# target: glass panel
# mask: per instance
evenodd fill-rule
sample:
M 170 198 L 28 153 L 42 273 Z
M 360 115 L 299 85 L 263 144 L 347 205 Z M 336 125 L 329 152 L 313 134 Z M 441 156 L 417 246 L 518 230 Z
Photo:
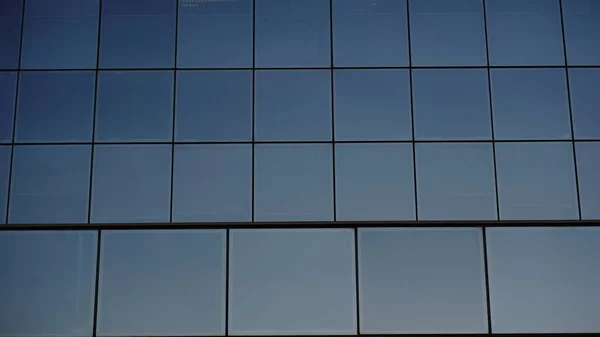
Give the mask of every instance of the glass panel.
M 15 141 L 20 142 L 91 142 L 94 107 L 95 71 L 73 71 L 45 72 L 21 72 L 19 82 L 18 107 L 15 131 Z
M 254 212 L 256 221 L 333 221 L 333 184 L 332 151 L 331 144 L 266 144 L 264 145 L 255 145 L 254 184 Z
M 251 221 L 252 208 L 251 204 L 252 192 L 252 150 L 251 145 L 176 145 L 175 150 L 173 198 L 173 222 L 198 222 L 202 221 L 211 222 L 227 221 L 244 222 Z
M 13 132 L 13 124 L 16 98 L 17 76 L 17 72 L 0 72 L 0 143 L 8 143 L 12 142 Z
M 490 65 L 565 65 L 563 46 L 559 0 L 486 0 L 486 8 Z
M 252 67 L 253 48 L 252 44 L 253 34 L 253 5 L 252 0 L 202 1 L 179 0 L 177 55 L 177 68 L 221 68 Z
M 0 51 L 0 69 L 16 69 L 19 65 L 19 60 L 21 36 L 21 24 L 23 4 L 23 0 L 4 0 L 0 2 L 0 43 L 3 47 Z
M 9 217 L 9 223 L 88 223 L 88 211 L 91 157 L 91 145 L 60 145 L 58 146 L 14 146 L 14 152 Z
M 107 71 L 99 73 L 96 124 L 96 141 L 171 141 L 172 137 L 173 109 L 173 91 L 174 76 L 172 71 Z
M 334 63 L 336 67 L 350 67 L 354 66 L 367 67 L 408 66 L 408 44 L 407 31 L 406 0 L 332 0 L 333 12 L 333 27 Z
M 410 84 L 407 70 L 338 70 L 334 71 L 335 133 L 336 140 L 408 140 L 412 139 L 410 100 Z
M 489 96 L 487 71 L 483 69 L 437 69 L 435 70 L 413 70 L 412 84 L 413 88 L 413 104 L 415 124 L 415 137 L 419 140 L 458 140 L 491 139 L 491 127 L 489 105 Z
M 600 187 L 600 143 L 594 142 L 581 142 L 576 144 L 577 167 L 579 186 L 579 191 L 581 207 L 582 219 L 600 219 Z
M 94 154 L 92 196 L 91 221 L 97 223 L 130 222 L 168 222 L 170 216 L 171 160 L 171 145 L 96 145 Z
M 565 71 L 564 69 L 493 69 L 491 73 L 492 95 L 495 138 L 503 140 L 510 139 L 516 140 L 543 139 L 571 139 L 571 134 Z
M 288 70 L 276 71 L 256 71 L 255 87 L 255 133 L 257 141 L 286 141 L 331 140 L 331 81 L 330 70 Z
M 483 11 L 483 0 L 420 0 L 410 2 L 410 23 L 412 66 L 483 66 L 487 65 Z
M 224 335 L 225 316 L 225 230 L 146 230 L 144 231 L 109 231 L 103 233 L 102 243 L 98 301 L 98 322 L 97 335 L 105 336 Z
M 354 238 L 352 229 L 252 229 L 250 230 L 232 230 L 230 240 L 229 333 L 235 335 L 273 335 L 356 334 L 356 295 L 354 257 Z
M 493 333 L 591 333 L 600 331 L 600 323 L 596 317 L 600 317 L 600 270 L 597 265 L 600 258 L 600 228 L 567 227 L 569 228 L 492 228 L 488 230 L 487 243 L 492 321 Z
M 560 219 L 578 219 L 578 213 L 577 196 L 575 184 L 572 144 L 568 142 L 545 142 L 541 143 L 496 143 L 496 153 L 500 215 L 500 220 L 537 220 Z
M 255 0 L 256 11 L 255 24 L 256 34 L 255 46 L 256 67 L 330 67 L 330 29 L 329 14 L 330 0 Z
M 600 88 L 600 69 L 583 69 L 569 68 L 569 78 L 571 98 L 571 104 L 573 119 L 574 134 L 576 139 L 600 139 L 600 115 L 599 111 L 600 103 L 600 95 L 598 95 L 598 88 Z
M 562 3 L 563 9 L 564 28 L 567 52 L 567 60 L 569 65 L 600 65 L 600 2 L 593 0 L 569 0 Z
M 176 141 L 252 141 L 252 71 L 229 71 L 179 71 L 177 75 L 176 118 Z
M 97 232 L 93 231 L 78 232 L 70 231 L 1 231 L 0 236 L 0 280 L 0 336 L 11 337 L 15 336 L 26 337 L 44 336 L 67 337 L 91 337 L 93 333 L 93 322 Z
M 176 4 L 173 0 L 144 0 L 143 5 L 137 0 L 102 0 L 102 16 L 100 50 L 100 67 L 111 68 L 168 68 L 174 66 L 175 44 Z
M 412 144 L 337 144 L 335 153 L 336 167 L 336 210 L 337 220 L 345 221 L 372 220 L 415 220 L 415 205 Z
M 99 0 L 26 0 L 25 5 L 25 17 L 23 35 L 21 61 L 21 67 L 31 69 L 90 69 L 96 67 L 98 34 Z
M 0 145 L 0 224 L 4 224 L 6 222 L 8 191 L 10 172 L 11 150 L 11 146 L 4 146 Z

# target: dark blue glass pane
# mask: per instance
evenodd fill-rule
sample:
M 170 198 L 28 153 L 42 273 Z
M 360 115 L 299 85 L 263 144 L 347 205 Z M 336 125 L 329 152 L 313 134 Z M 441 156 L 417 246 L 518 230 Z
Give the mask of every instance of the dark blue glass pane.
M 413 163 L 412 144 L 337 144 L 335 153 L 336 167 L 336 210 L 337 220 L 345 221 L 392 220 L 415 220 L 415 205 Z
M 43 72 L 24 72 L 20 73 L 17 117 L 15 128 L 15 141 L 20 142 L 91 142 L 94 107 L 95 72 L 91 71 L 45 71 Z
M 333 184 L 332 151 L 331 145 L 325 144 L 266 144 L 264 145 L 255 145 L 254 182 L 254 212 L 256 221 L 333 221 Z
M 96 67 L 98 34 L 99 0 L 27 0 L 26 4 L 21 59 L 22 68 L 53 69 L 88 69 Z
M 4 224 L 6 221 L 7 207 L 8 193 L 8 189 L 10 173 L 11 151 L 11 146 L 0 146 L 0 224 Z
M 445 143 L 429 144 L 421 143 L 416 145 L 416 167 L 419 220 L 497 220 L 493 156 L 491 144 L 481 143 Z
M 8 143 L 12 142 L 13 130 L 13 124 L 16 98 L 17 78 L 17 72 L 0 72 L 0 143 Z
M 335 129 L 335 140 L 412 140 L 410 100 L 410 87 L 408 71 L 396 69 L 394 70 L 338 70 L 334 71 Z
M 176 122 L 175 137 L 176 141 L 252 141 L 252 71 L 234 71 L 228 70 L 226 71 L 181 71 L 177 72 Z
M 0 50 L 0 69 L 18 69 L 19 61 L 21 34 L 21 24 L 23 4 L 23 0 L 4 0 L 0 2 L 0 45 L 3 47 Z
M 563 46 L 559 0 L 486 0 L 486 6 L 490 65 L 565 65 Z
M 91 156 L 91 145 L 57 145 L 55 146 L 18 146 L 14 147 L 11 191 L 10 198 L 9 223 L 88 223 L 88 210 Z
M 406 0 L 332 0 L 333 12 L 334 65 L 338 67 L 350 66 L 371 67 L 398 66 L 408 66 L 408 48 L 406 6 Z
M 331 140 L 331 80 L 330 71 L 326 70 L 266 70 L 256 72 L 255 87 L 255 136 L 257 141 L 304 141 Z
M 567 139 L 571 139 L 571 132 L 565 71 L 564 69 L 494 69 L 491 73 L 493 111 L 495 138 L 503 140 Z
M 482 69 L 463 69 L 459 70 L 447 69 L 439 69 L 435 70 L 413 70 L 412 84 L 413 88 L 413 103 L 415 127 L 415 136 L 417 140 L 458 140 L 491 139 L 491 127 L 489 105 L 489 97 L 487 71 Z
M 225 317 L 225 231 L 217 230 L 147 230 L 143 231 L 110 231 L 102 233 L 102 242 L 98 302 L 98 336 L 115 336 L 220 335 L 224 333 Z
M 230 236 L 229 333 L 235 335 L 311 335 L 318 334 L 347 335 L 356 334 L 356 297 L 354 250 L 354 237 L 351 229 L 253 229 L 251 230 L 232 230 Z
M 597 265 L 600 258 L 600 228 L 568 227 L 570 228 L 488 228 L 487 245 L 489 272 L 489 284 L 491 307 L 492 333 L 597 333 L 600 329 L 600 323 L 596 317 L 600 317 L 600 270 Z
M 500 220 L 538 220 L 561 219 L 579 219 L 578 213 L 577 196 L 575 184 L 572 144 L 568 142 L 543 142 L 539 143 L 496 143 L 496 158 L 500 215 Z
M 102 15 L 100 49 L 100 67 L 109 68 L 166 68 L 174 66 L 176 13 L 176 3 L 172 0 L 145 0 L 141 2 L 137 0 L 102 0 Z
M 581 142 L 576 144 L 577 168 L 582 219 L 595 219 L 600 220 L 600 143 L 596 142 Z
M 244 222 L 251 221 L 252 209 L 251 205 L 252 191 L 252 146 L 248 145 L 176 145 L 175 150 L 173 197 L 173 222 L 219 222 L 223 221 Z
M 131 223 L 148 222 L 168 222 L 170 215 L 171 159 L 171 145 L 96 145 L 93 164 L 91 221 L 97 223 L 127 222 Z
M 173 90 L 174 76 L 172 71 L 107 71 L 99 73 L 95 141 L 171 141 L 172 137 L 173 109 Z
M 0 233 L 0 288 L 0 336 L 10 337 L 14 336 L 31 337 L 45 336 L 66 337 L 91 337 L 93 333 L 93 323 L 97 233 L 93 231 L 78 232 L 70 231 L 5 231 Z
M 319 67 L 330 66 L 330 29 L 329 14 L 330 0 L 255 0 L 256 11 L 255 18 L 256 39 L 255 54 L 257 67 Z
M 564 28 L 567 52 L 567 60 L 569 65 L 600 65 L 600 2 L 595 0 L 566 0 L 562 2 L 563 12 Z
M 252 67 L 253 59 L 252 41 L 253 37 L 253 0 L 200 1 L 179 0 L 177 55 L 177 68 L 221 68 Z
M 597 89 L 600 88 L 600 69 L 581 69 L 569 68 L 569 78 L 571 98 L 571 104 L 573 119 L 574 134 L 576 139 L 600 139 L 600 96 Z

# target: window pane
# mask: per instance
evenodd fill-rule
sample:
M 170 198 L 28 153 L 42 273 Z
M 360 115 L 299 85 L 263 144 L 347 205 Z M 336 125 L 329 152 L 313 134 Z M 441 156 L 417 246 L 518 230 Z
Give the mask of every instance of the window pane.
M 91 145 L 60 145 L 58 146 L 14 146 L 14 152 L 10 200 L 9 223 L 88 223 L 88 211 L 91 153 Z
M 393 70 L 338 70 L 334 71 L 335 129 L 335 140 L 407 140 L 412 139 L 411 115 L 410 106 L 410 87 L 408 71 L 397 69 Z
M 0 69 L 14 69 L 18 68 L 19 62 L 20 45 L 21 37 L 21 22 L 22 16 L 23 0 L 3 0 L 0 4 L 0 43 L 3 47 L 0 51 Z
M 65 69 L 96 68 L 97 53 L 99 4 L 99 0 L 27 0 L 26 3 L 22 47 L 21 64 L 22 68 L 54 69 L 58 68 Z
M 91 221 L 97 223 L 130 222 L 169 222 L 170 213 L 171 145 L 96 145 L 94 156 Z
M 174 76 L 172 71 L 107 71 L 99 73 L 96 124 L 96 141 L 171 141 L 172 137 L 173 109 L 173 80 Z
M 251 230 L 232 230 L 230 239 L 229 332 L 234 335 L 347 334 L 356 334 L 356 327 L 354 245 L 353 231 L 349 229 L 253 229 Z
M 253 11 L 253 5 L 252 0 L 204 1 L 193 1 L 179 0 L 177 59 L 177 68 L 221 68 L 252 67 Z
M 13 130 L 13 121 L 14 117 L 16 96 L 17 76 L 17 72 L 0 72 L 0 143 L 8 143 L 12 142 Z
M 490 60 L 491 65 L 561 65 L 565 63 L 563 49 L 559 0 L 485 0 L 487 5 L 486 9 Z
M 567 51 L 567 60 L 570 65 L 600 65 L 600 2 L 593 0 L 571 0 L 562 2 L 566 45 Z
M 372 67 L 397 66 L 408 66 L 408 49 L 406 7 L 406 0 L 332 0 L 333 12 L 334 63 L 336 67 L 349 67 L 353 66 Z
M 10 172 L 11 150 L 10 146 L 0 146 L 0 224 L 4 224 L 6 222 L 8 191 Z
M 487 241 L 491 306 L 493 333 L 591 333 L 600 331 L 600 324 L 597 319 L 600 315 L 600 270 L 597 265 L 600 258 L 600 228 L 568 227 L 570 228 L 493 228 L 488 230 Z
M 496 153 L 500 215 L 500 220 L 537 220 L 560 219 L 578 219 L 578 208 L 574 174 L 572 144 L 568 142 L 545 142 L 541 143 L 496 143 Z
M 256 140 L 263 141 L 286 141 L 331 140 L 331 81 L 330 70 L 294 70 L 272 71 L 256 71 L 255 118 L 255 128 Z
M 361 333 L 487 333 L 487 317 L 482 243 L 480 229 L 441 229 L 437 228 L 417 229 L 359 229 L 359 275 L 361 314 Z
M 176 133 L 176 141 L 252 141 L 252 71 L 227 71 L 181 71 L 177 72 Z
M 581 69 L 569 68 L 569 78 L 574 131 L 576 139 L 600 139 L 600 114 L 598 108 L 600 105 L 600 97 L 598 94 L 598 88 L 600 88 L 600 69 Z
M 252 150 L 251 145 L 176 145 L 175 152 L 173 198 L 173 222 L 216 222 L 223 221 L 246 222 L 251 221 L 252 175 Z
M 571 139 L 570 122 L 565 73 L 565 69 L 494 69 L 491 73 L 495 139 L 527 140 L 532 139 Z
M 600 187 L 600 143 L 592 142 L 582 143 L 576 143 L 577 167 L 582 218 L 585 219 L 600 219 Z
M 144 231 L 109 231 L 103 233 L 99 285 L 98 323 L 97 334 L 101 336 L 111 336 L 220 335 L 224 334 L 225 294 L 225 230 L 146 230 Z
M 438 69 L 436 70 L 413 70 L 413 102 L 415 125 L 415 137 L 419 140 L 458 140 L 491 139 L 491 129 L 489 105 L 489 97 L 487 71 L 482 69 Z
M 70 231 L 2 231 L 0 235 L 0 277 L 0 299 L 0 336 L 13 337 L 55 336 L 88 337 L 93 336 L 93 321 L 97 233 L 93 231 L 78 232 Z
M 138 0 L 102 0 L 102 16 L 100 48 L 100 66 L 107 68 L 168 68 L 174 66 L 175 45 L 176 5 L 173 0 L 145 0 L 142 6 Z
M 415 205 L 412 144 L 337 144 L 335 153 L 336 163 L 336 210 L 337 220 L 345 221 L 370 220 L 415 220 Z
M 325 67 L 330 66 L 330 33 L 329 12 L 330 0 L 255 0 L 256 12 L 255 17 L 256 41 L 255 54 L 257 67 Z
M 420 0 L 410 2 L 411 47 L 412 61 L 412 66 L 455 66 L 475 65 L 483 66 L 487 64 L 482 0 Z
M 297 144 L 293 145 L 275 144 L 266 144 L 264 145 L 255 145 L 254 188 L 254 212 L 256 221 L 333 221 L 333 186 L 332 149 L 330 144 Z

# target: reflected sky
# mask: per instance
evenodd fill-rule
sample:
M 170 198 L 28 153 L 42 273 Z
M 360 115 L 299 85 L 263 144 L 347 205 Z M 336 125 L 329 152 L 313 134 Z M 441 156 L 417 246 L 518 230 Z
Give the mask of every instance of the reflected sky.
M 598 95 L 598 88 L 600 88 L 600 69 L 585 69 L 569 68 L 569 79 L 574 132 L 576 139 L 600 139 L 600 95 Z
M 0 224 L 4 224 L 6 221 L 8 193 L 9 178 L 10 172 L 11 148 L 10 146 L 0 146 Z
M 13 123 L 15 108 L 17 81 L 17 72 L 0 72 L 0 143 L 8 143 L 12 142 L 13 127 Z
M 0 49 L 0 69 L 14 69 L 18 68 L 21 36 L 21 13 L 23 5 L 23 0 L 4 0 L 0 2 L 0 45 L 2 45 L 2 49 Z
M 564 28 L 567 52 L 567 61 L 569 65 L 600 65 L 600 2 L 596 0 L 568 0 L 562 2 Z
M 576 145 L 577 167 L 579 186 L 579 191 L 581 207 L 582 219 L 600 219 L 600 143 L 596 142 L 578 142 Z

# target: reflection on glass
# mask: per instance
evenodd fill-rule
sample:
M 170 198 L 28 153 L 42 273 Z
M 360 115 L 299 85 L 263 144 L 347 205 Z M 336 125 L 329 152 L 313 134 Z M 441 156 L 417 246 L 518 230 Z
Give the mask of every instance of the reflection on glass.
M 600 2 L 593 0 L 569 0 L 562 2 L 565 38 L 568 64 L 573 65 L 600 65 Z
M 19 64 L 19 59 L 21 35 L 21 20 L 22 16 L 23 0 L 4 0 L 0 2 L 0 45 L 3 47 L 0 50 L 0 69 L 16 69 Z
M 8 189 L 10 173 L 11 147 L 9 146 L 0 146 L 0 224 L 4 224 L 6 221 L 7 208 L 8 194 Z
M 63 337 L 91 337 L 93 333 L 93 321 L 97 233 L 93 231 L 76 232 L 72 231 L 1 231 L 0 236 L 0 281 L 0 336 L 11 337 L 15 336 L 26 337 L 48 336 Z
M 13 124 L 16 98 L 17 76 L 17 72 L 0 72 L 0 143 L 8 143 L 12 142 L 13 128 Z
M 354 258 L 354 238 L 352 229 L 252 229 L 250 230 L 232 230 L 230 236 L 229 333 L 233 335 L 273 335 L 356 334 L 356 298 Z
M 598 95 L 598 88 L 600 88 L 600 69 L 591 68 L 585 69 L 569 68 L 569 77 L 574 134 L 576 139 L 600 139 L 600 115 L 599 111 L 600 103 L 600 95 Z
M 600 143 L 596 142 L 577 142 L 576 147 L 577 168 L 582 219 L 596 219 L 600 220 L 600 148 Z

